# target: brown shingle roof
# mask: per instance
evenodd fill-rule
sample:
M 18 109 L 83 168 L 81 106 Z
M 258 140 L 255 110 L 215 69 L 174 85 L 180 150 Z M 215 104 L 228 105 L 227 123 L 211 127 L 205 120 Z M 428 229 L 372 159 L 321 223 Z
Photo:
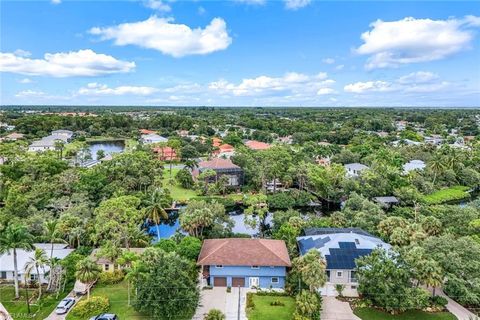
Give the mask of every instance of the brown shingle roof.
M 242 266 L 292 266 L 284 240 L 253 239 L 237 238 L 228 238 L 226 239 L 208 239 L 204 241 L 197 263 L 197 265 L 219 265 Z
M 199 168 L 220 169 L 240 168 L 236 165 L 229 159 L 217 158 L 210 159 L 212 160 L 200 162 L 198 165 Z

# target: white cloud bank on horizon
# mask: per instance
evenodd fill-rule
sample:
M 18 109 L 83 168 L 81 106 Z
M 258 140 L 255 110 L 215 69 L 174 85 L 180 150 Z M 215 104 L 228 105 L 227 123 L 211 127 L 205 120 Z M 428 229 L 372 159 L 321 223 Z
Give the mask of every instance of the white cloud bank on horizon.
M 472 16 L 466 16 L 461 19 L 434 20 L 430 19 L 417 19 L 409 17 L 396 21 L 386 21 L 378 20 L 370 24 L 371 30 L 363 33 L 360 38 L 365 42 L 354 51 L 362 55 L 370 55 L 365 66 L 367 70 L 379 68 L 391 68 L 407 64 L 439 60 L 468 49 L 475 35 L 472 29 L 480 27 L 480 17 Z
M 132 45 L 159 51 L 166 55 L 170 55 L 177 58 L 189 55 L 202 55 L 226 49 L 232 43 L 232 39 L 229 35 L 227 30 L 226 23 L 222 18 L 215 18 L 204 28 L 191 28 L 184 24 L 179 24 L 173 23 L 173 18 L 160 18 L 156 16 L 152 16 L 146 20 L 137 22 L 125 23 L 109 27 L 95 27 L 88 30 L 91 34 L 100 36 L 101 40 L 114 40 L 114 44 L 119 46 Z
M 46 53 L 43 59 L 33 59 L 13 53 L 4 53 L 0 52 L 0 72 L 7 72 L 33 76 L 49 76 L 62 78 L 67 77 L 83 76 L 88 77 L 130 72 L 135 69 L 135 63 L 126 61 L 119 60 L 109 55 L 103 54 L 99 54 L 89 49 L 76 51 L 55 53 Z
M 147 96 L 153 94 L 159 90 L 156 88 L 145 86 L 120 86 L 111 88 L 104 84 L 94 83 L 90 83 L 85 87 L 83 87 L 78 90 L 78 95 L 101 96 L 111 96 L 132 95 Z

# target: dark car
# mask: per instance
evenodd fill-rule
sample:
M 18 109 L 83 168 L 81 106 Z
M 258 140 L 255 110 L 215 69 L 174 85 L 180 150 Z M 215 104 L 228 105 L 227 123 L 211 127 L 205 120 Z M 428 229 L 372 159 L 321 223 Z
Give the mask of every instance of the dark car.
M 119 319 L 116 314 L 111 314 L 106 313 L 102 314 L 95 316 L 89 319 L 92 320 L 117 320 Z

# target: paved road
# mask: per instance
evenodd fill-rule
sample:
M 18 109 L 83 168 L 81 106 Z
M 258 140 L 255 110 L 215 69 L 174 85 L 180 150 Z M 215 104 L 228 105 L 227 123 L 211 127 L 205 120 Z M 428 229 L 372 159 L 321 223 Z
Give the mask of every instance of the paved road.
M 338 300 L 334 297 L 326 296 L 322 296 L 323 301 L 322 306 L 321 319 L 324 320 L 362 320 L 354 314 L 348 303 Z
M 55 310 L 51 311 L 53 312 L 44 320 L 65 320 L 68 313 L 61 315 L 57 315 L 55 312 Z M 77 297 L 76 298 L 73 290 L 64 298 L 71 297 L 75 297 L 75 304 L 69 309 L 69 313 L 72 310 L 75 305 L 83 296 Z

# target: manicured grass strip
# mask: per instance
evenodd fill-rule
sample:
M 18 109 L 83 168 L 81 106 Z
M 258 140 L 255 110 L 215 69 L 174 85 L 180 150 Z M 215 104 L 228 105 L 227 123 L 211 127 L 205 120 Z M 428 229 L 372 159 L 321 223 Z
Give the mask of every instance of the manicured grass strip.
M 252 310 L 247 308 L 247 316 L 249 320 L 292 320 L 295 307 L 295 301 L 292 297 L 284 296 L 265 296 L 253 295 L 253 301 L 255 306 Z M 270 303 L 277 300 L 285 304 L 284 306 L 271 306 Z
M 42 320 L 48 316 L 69 291 L 66 289 L 65 293 L 60 293 L 57 299 L 55 294 L 49 294 L 43 293 L 42 298 L 38 303 L 36 298 L 32 299 L 30 297 L 30 315 L 28 312 L 25 296 L 25 289 L 21 287 L 20 292 L 21 297 L 18 301 L 14 299 L 14 285 L 6 285 L 0 287 L 0 300 L 4 306 L 14 319 L 25 319 Z M 29 289 L 28 291 L 29 297 L 36 295 L 38 289 Z
M 192 198 L 197 196 L 196 191 L 182 188 L 182 186 L 176 181 L 175 176 L 180 169 L 176 168 L 172 168 L 172 174 L 170 177 L 170 171 L 169 164 L 165 164 L 163 174 L 163 180 L 162 178 L 163 187 L 169 189 L 171 195 L 173 199 L 179 202 L 184 202 Z
M 363 320 L 456 320 L 457 318 L 452 314 L 448 312 L 429 313 L 421 311 L 408 311 L 401 314 L 396 315 L 392 315 L 388 313 L 371 308 L 358 308 L 354 310 L 354 314 L 361 318 Z
M 470 196 L 468 192 L 469 188 L 464 186 L 456 186 L 440 190 L 428 195 L 424 196 L 424 201 L 428 204 L 439 204 L 444 203 L 449 201 L 460 200 L 467 198 Z

